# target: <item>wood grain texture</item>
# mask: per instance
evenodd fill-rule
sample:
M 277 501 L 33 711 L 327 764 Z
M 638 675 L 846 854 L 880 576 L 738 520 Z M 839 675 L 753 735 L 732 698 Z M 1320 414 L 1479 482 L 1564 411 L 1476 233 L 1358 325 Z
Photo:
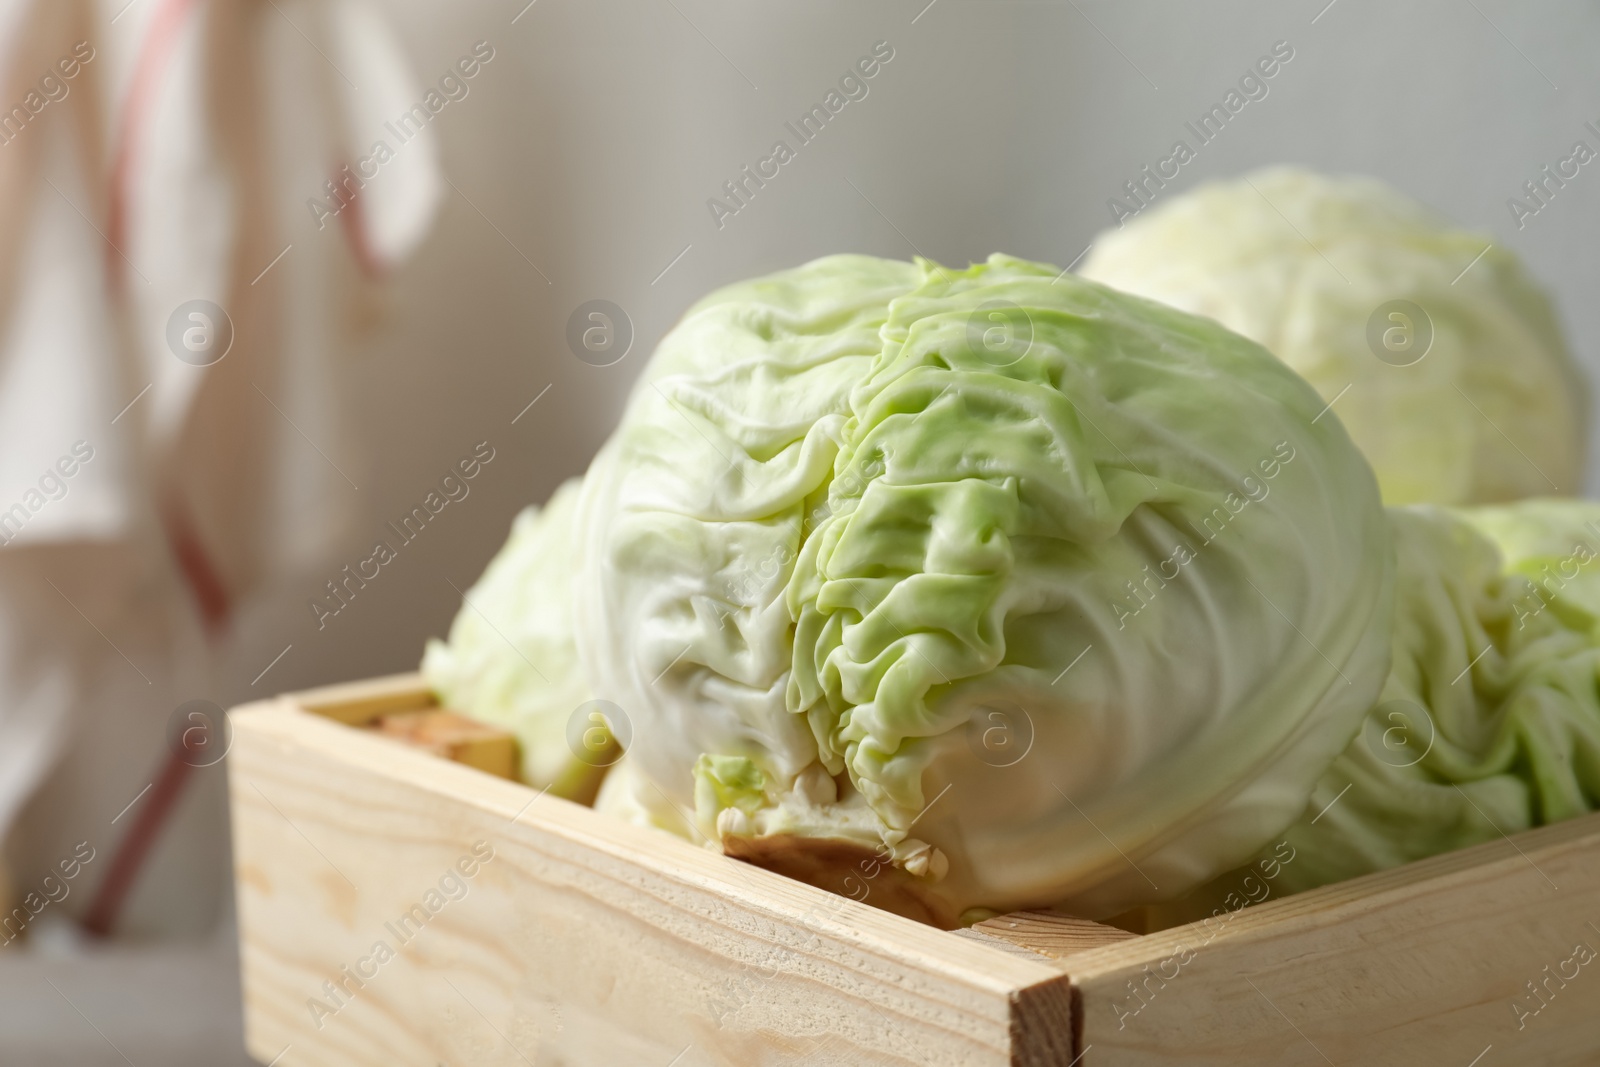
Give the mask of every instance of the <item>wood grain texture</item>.
M 1014 993 L 1011 999 L 1012 1066 L 1020 1067 L 1076 1067 L 1081 1061 L 1080 1050 L 1081 1022 L 1076 1016 L 1077 998 L 1070 979 L 1063 975 L 1054 981 L 1040 984 Z
M 777 1064 L 1020 1067 L 1246 1067 L 1251 1064 L 1591 1065 L 1600 1061 L 1600 958 L 1579 959 L 1575 946 L 1600 949 L 1600 814 L 1246 909 L 1217 920 L 1141 935 L 1046 912 L 1005 915 L 957 933 L 945 933 L 772 873 L 346 726 L 432 705 L 421 680 L 411 674 L 306 693 L 235 710 L 230 772 L 248 1043 L 254 1055 L 283 1067 L 526 1064 L 538 1067 L 770 1067 Z
M 289 694 L 282 699 L 307 712 L 350 725 L 368 725 L 380 715 L 434 707 L 436 702 L 418 672 L 409 672 L 395 675 L 340 684 Z
M 657 1065 L 751 1067 L 780 1064 L 1065 1066 L 1070 1060 L 1069 986 L 1058 968 L 953 936 L 579 807 L 310 714 L 282 700 L 235 710 L 230 776 L 249 1048 L 266 1063 L 285 1050 L 282 1067 L 417 1064 Z M 370 717 L 388 709 L 383 695 L 357 689 Z M 404 707 L 416 694 L 397 684 L 388 697 Z M 475 845 L 493 858 L 471 862 Z
M 375 721 L 376 728 L 382 734 L 449 760 L 510 780 L 518 780 L 519 750 L 517 738 L 508 731 L 481 723 L 454 712 L 432 708 L 381 714 Z
M 1480 1067 L 1507 1064 L 1561 1067 L 1600 1063 L 1600 960 L 1565 963 L 1567 982 L 1558 976 L 1537 1016 L 1530 1013 L 1541 1004 L 1524 985 L 1563 968 L 1563 963 L 1574 957 L 1574 945 L 1600 951 L 1600 815 L 1593 815 L 1238 911 L 1209 927 L 1196 923 L 1069 955 L 1062 959 L 1083 999 L 1083 1067 L 1245 1067 L 1252 1064 L 1468 1065 L 1492 1045 Z
M 1050 911 L 1027 911 L 1011 913 L 975 924 L 970 930 L 1024 948 L 1043 956 L 1057 960 L 1092 949 L 1136 939 L 1139 935 L 1103 924 Z

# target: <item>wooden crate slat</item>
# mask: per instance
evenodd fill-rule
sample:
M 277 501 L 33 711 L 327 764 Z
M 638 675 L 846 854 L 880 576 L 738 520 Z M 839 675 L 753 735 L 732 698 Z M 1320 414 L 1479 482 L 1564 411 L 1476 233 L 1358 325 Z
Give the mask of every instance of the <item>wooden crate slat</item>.
M 574 1063 L 669 1062 L 687 1047 L 679 1065 L 848 1064 L 1008 1064 L 1018 1007 L 1067 1031 L 1070 993 L 1060 970 L 960 939 L 568 803 L 295 710 L 286 702 L 236 711 L 231 771 L 249 1048 L 267 1061 L 292 1044 L 299 1063 L 520 1062 L 506 1041 L 534 1060 L 536 1048 Z M 400 948 L 386 928 L 480 840 L 491 842 L 495 859 L 480 866 L 464 900 L 449 902 L 392 962 L 368 965 L 377 974 L 331 1019 L 307 1004 L 379 940 Z M 594 1005 L 581 1020 L 572 1005 Z
M 328 686 L 286 695 L 282 699 L 304 711 L 350 725 L 366 725 L 381 714 L 427 708 L 435 703 L 433 697 L 417 671 Z
M 956 934 L 936 930 L 444 760 L 355 726 L 434 703 L 417 674 L 310 691 L 236 710 L 230 769 L 248 1043 L 264 1062 L 347 1067 L 443 1063 L 766 1067 L 779 1064 L 1143 1067 L 1360 1062 L 1365 1065 L 1544 1063 L 1557 1066 L 1600 1063 L 1600 959 L 1586 964 L 1519 1028 L 1513 1002 L 1539 1007 L 1523 983 L 1548 978 L 1580 942 L 1600 949 L 1600 814 L 1239 911 L 1218 927 L 1194 925 L 1142 936 L 1046 912 L 1005 915 Z M 461 886 L 402 948 L 392 925 L 482 840 L 495 850 Z M 369 956 L 378 939 L 399 950 L 360 988 L 340 970 Z M 342 980 L 355 994 L 333 1015 L 322 983 Z
M 1570 958 L 1578 941 L 1600 951 L 1600 818 L 1599 813 L 1248 908 L 1220 923 L 1214 936 L 1196 923 L 1064 957 L 1082 999 L 1086 1067 L 1156 1067 L 1327 1062 L 1370 1065 L 1469 1064 L 1492 1044 L 1482 1067 L 1499 1064 L 1590 1065 L 1600 1061 L 1600 962 L 1566 968 L 1579 971 L 1536 1016 L 1520 1018 L 1512 1003 L 1539 1006 L 1524 986 Z
M 1014 945 L 1051 959 L 1058 960 L 1097 948 L 1135 939 L 1140 935 L 1100 923 L 1047 911 L 1023 911 L 1004 915 L 978 923 L 963 933 L 976 933 Z

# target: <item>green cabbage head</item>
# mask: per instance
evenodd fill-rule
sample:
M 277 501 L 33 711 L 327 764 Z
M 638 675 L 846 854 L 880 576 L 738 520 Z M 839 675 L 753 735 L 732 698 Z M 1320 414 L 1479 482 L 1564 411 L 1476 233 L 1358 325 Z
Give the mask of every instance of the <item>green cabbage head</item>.
M 578 650 L 596 695 L 623 708 L 634 731 L 624 768 L 600 806 L 660 825 L 683 823 L 723 850 L 944 926 L 992 910 L 1058 903 L 1092 917 L 1180 893 L 1245 860 L 1300 814 L 1325 767 L 1348 743 L 1386 674 L 1394 576 L 1388 533 L 1372 473 L 1317 393 L 1262 348 L 1208 320 L 998 254 L 966 270 L 842 255 L 716 291 L 689 311 L 647 365 L 618 430 L 584 479 L 573 604 Z
M 1390 509 L 1397 559 L 1396 615 L 1391 673 L 1356 739 L 1325 773 L 1302 817 L 1284 835 L 1296 858 L 1278 875 L 1278 889 L 1290 892 L 1353 877 L 1590 812 L 1600 805 L 1600 537 L 1600 503 L 1536 499 L 1509 506 L 1452 511 L 1426 506 Z
M 575 558 L 573 521 L 581 482 L 573 478 L 557 489 L 543 509 L 530 505 L 515 518 L 509 538 L 465 597 L 446 642 L 428 641 L 421 672 L 442 705 L 475 719 L 513 731 L 520 743 L 522 780 L 560 796 L 587 802 L 597 791 L 608 760 L 568 742 L 567 730 L 573 713 L 592 698 L 579 666 L 574 636 L 570 581 Z
M 1118 229 L 1100 234 L 1082 270 L 1084 276 L 1215 320 L 1267 347 L 1315 386 L 1372 463 L 1387 503 L 1487 503 L 1576 490 L 1581 479 L 1585 395 L 1547 299 L 1512 253 L 1482 235 L 1461 230 L 1379 181 L 1354 177 L 1329 177 L 1298 169 L 1276 167 L 1233 181 L 1208 184 L 1158 204 Z

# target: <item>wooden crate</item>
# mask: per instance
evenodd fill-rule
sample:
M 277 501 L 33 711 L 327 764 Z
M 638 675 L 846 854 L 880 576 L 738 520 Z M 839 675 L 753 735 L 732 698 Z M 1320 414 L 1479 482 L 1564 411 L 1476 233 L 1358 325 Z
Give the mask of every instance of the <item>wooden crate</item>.
M 434 756 L 354 725 L 432 703 L 417 676 L 409 675 L 288 696 L 234 710 L 230 778 L 248 1049 L 265 1064 L 346 1067 L 533 1065 L 537 1067 L 763 1067 L 774 1064 L 1039 1066 L 1341 1064 L 1485 1067 L 1600 1063 L 1600 840 L 1598 815 L 1250 908 L 1213 922 L 1140 936 L 1045 914 L 1007 916 L 959 933 L 942 932 Z

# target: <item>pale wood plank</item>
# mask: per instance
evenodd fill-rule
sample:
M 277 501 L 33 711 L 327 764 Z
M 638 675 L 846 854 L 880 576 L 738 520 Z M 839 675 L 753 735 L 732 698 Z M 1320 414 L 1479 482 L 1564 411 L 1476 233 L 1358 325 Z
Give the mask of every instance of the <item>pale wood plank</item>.
M 1520 1029 L 1512 1002 L 1533 1003 L 1523 984 L 1571 956 L 1575 942 L 1600 951 L 1600 815 L 1591 815 L 1499 841 L 1245 909 L 1210 933 L 1195 923 L 1064 957 L 1083 1000 L 1085 1067 L 1155 1067 L 1262 1064 L 1467 1065 L 1492 1045 L 1482 1064 L 1592 1065 L 1600 1060 L 1600 959 L 1589 964 Z M 1129 982 L 1140 984 L 1143 1000 L 1133 994 Z
M 367 725 L 383 714 L 428 708 L 436 705 L 433 695 L 417 671 L 329 686 L 290 694 L 283 698 L 304 711 L 350 725 Z
M 519 755 L 518 740 L 510 732 L 478 722 L 452 711 L 426 709 L 422 710 L 383 713 L 376 719 L 376 728 L 381 735 L 403 742 L 443 758 L 510 780 L 518 780 Z
M 249 1043 L 266 1060 L 292 1044 L 294 1064 L 474 1063 L 664 1064 L 760 1067 L 782 1063 L 1059 1066 L 1071 1060 L 1071 989 L 1058 968 L 956 937 L 570 804 L 294 710 L 287 702 L 235 711 L 231 779 Z M 381 939 L 399 945 L 387 928 L 479 840 L 491 843 L 495 857 L 476 871 L 464 899 L 448 903 L 344 1008 L 317 1028 L 307 1001 Z M 404 685 L 354 694 L 368 704 L 407 698 Z
M 1026 911 L 1007 914 L 975 924 L 970 931 L 1017 946 L 1042 956 L 1058 960 L 1091 949 L 1135 939 L 1140 935 L 1096 922 L 1049 911 Z

